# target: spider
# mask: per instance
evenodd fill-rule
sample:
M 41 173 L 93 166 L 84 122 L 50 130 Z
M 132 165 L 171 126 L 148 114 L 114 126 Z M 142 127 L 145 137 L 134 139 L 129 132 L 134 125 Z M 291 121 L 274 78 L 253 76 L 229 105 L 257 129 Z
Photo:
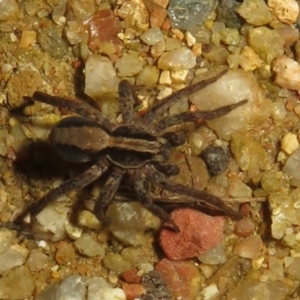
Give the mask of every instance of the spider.
M 49 135 L 49 139 L 56 152 L 63 160 L 76 163 L 92 162 L 94 164 L 81 174 L 66 181 L 58 187 L 52 190 L 37 202 L 28 207 L 26 212 L 30 214 L 31 220 L 35 217 L 50 203 L 63 194 L 73 190 L 82 189 L 94 181 L 104 173 L 109 171 L 109 176 L 96 200 L 94 213 L 99 220 L 103 222 L 107 221 L 105 214 L 107 208 L 112 201 L 124 175 L 128 174 L 132 179 L 133 187 L 137 197 L 146 208 L 161 219 L 162 223 L 178 232 L 178 227 L 171 219 L 166 211 L 153 203 L 149 189 L 149 183 L 153 184 L 184 197 L 193 197 L 200 208 L 212 210 L 217 214 L 229 216 L 233 218 L 240 218 L 239 213 L 226 206 L 219 198 L 205 191 L 198 190 L 179 184 L 173 183 L 168 177 L 179 173 L 179 169 L 176 165 L 168 163 L 169 150 L 173 147 L 185 143 L 185 138 L 182 132 L 172 132 L 172 126 L 186 122 L 195 122 L 199 119 L 210 120 L 224 115 L 248 101 L 244 100 L 238 103 L 221 107 L 210 111 L 184 112 L 177 115 L 164 116 L 170 107 L 181 98 L 195 92 L 216 81 L 228 71 L 224 70 L 214 77 L 200 82 L 178 91 L 156 103 L 141 117 L 135 113 L 135 108 L 138 103 L 134 88 L 127 80 L 121 80 L 118 89 L 122 124 L 113 123 L 106 119 L 99 110 L 83 102 L 48 95 L 37 90 L 32 97 L 24 97 L 25 100 L 42 102 L 58 107 L 64 108 L 78 115 L 65 118 L 56 124 Z

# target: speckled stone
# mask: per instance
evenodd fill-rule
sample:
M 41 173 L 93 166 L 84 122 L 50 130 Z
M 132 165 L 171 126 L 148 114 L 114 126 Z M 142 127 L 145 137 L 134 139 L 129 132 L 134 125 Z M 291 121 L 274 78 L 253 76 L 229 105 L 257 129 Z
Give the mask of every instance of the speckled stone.
M 259 26 L 267 24 L 271 22 L 272 20 L 272 16 L 267 5 L 266 4 L 263 0 L 245 0 L 235 11 L 242 17 L 250 24 L 257 26 Z
M 263 60 L 269 64 L 271 64 L 273 60 L 283 54 L 284 39 L 280 36 L 278 32 L 275 30 L 270 29 L 264 26 L 253 28 L 249 30 L 248 42 L 251 47 Z
M 18 5 L 17 1 L 13 0 L 2 0 L 0 3 L 0 21 L 5 21 L 11 19 L 12 19 L 16 16 L 19 11 Z
M 27 266 L 20 266 L 13 269 L 12 271 L 0 278 L 0 298 L 9 300 L 14 299 L 18 299 L 22 300 L 31 297 L 34 290 L 35 286 L 34 278 L 31 272 Z

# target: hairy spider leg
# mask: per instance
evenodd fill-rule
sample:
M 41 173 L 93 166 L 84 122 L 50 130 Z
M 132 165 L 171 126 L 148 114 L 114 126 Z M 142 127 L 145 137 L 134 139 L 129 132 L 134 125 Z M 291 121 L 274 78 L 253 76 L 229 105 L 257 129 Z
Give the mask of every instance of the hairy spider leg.
M 32 101 L 32 100 L 37 101 L 58 107 L 62 107 L 68 110 L 77 114 L 95 121 L 99 124 L 103 126 L 108 129 L 114 128 L 114 125 L 107 119 L 103 116 L 101 112 L 88 104 L 82 101 L 60 98 L 62 97 L 48 95 L 47 93 L 36 91 L 32 97 L 24 97 L 25 100 Z
M 121 110 L 122 118 L 124 123 L 129 123 L 133 120 L 134 116 L 134 107 L 138 105 L 139 103 L 137 96 L 135 92 L 134 86 L 130 84 L 127 80 L 122 80 L 119 84 L 118 88 L 119 100 L 120 112 Z
M 157 120 L 161 118 L 163 115 L 170 107 L 172 105 L 177 101 L 179 101 L 181 98 L 186 97 L 211 84 L 215 82 L 224 75 L 228 72 L 227 68 L 215 76 L 211 78 L 200 81 L 190 86 L 175 92 L 169 96 L 159 101 L 148 110 L 145 115 L 143 119 L 146 123 L 150 123 L 157 122 Z
M 96 200 L 96 203 L 94 209 L 94 213 L 98 219 L 100 221 L 104 223 L 109 223 L 109 219 L 105 214 L 107 208 L 112 201 L 115 194 L 126 171 L 120 167 L 114 166 L 113 167 L 108 179 L 105 184 Z
M 29 213 L 32 218 L 36 217 L 47 205 L 54 201 L 60 196 L 70 191 L 74 190 L 81 189 L 88 185 L 94 181 L 99 177 L 108 169 L 111 164 L 106 157 L 101 157 L 96 163 L 96 164 L 92 166 L 83 173 L 75 177 L 68 180 L 62 184 L 58 187 L 52 190 L 46 195 L 37 202 L 28 207 L 24 214 L 18 217 L 17 223 L 23 222 L 23 218 Z
M 138 198 L 145 208 L 149 210 L 151 212 L 156 216 L 160 218 L 163 222 L 168 223 L 165 225 L 171 225 L 172 229 L 176 232 L 180 232 L 179 228 L 176 224 L 170 217 L 168 213 L 158 206 L 154 204 L 150 196 L 150 194 L 146 186 L 146 179 L 143 175 L 143 171 L 142 173 L 140 169 L 139 170 L 135 170 L 129 173 L 133 176 L 134 185 L 134 189 Z
M 210 120 L 218 118 L 225 115 L 229 113 L 233 110 L 247 103 L 249 101 L 247 100 L 242 100 L 240 102 L 228 105 L 209 111 L 184 112 L 180 114 L 176 115 L 173 115 L 166 117 L 160 121 L 158 127 L 162 130 L 174 125 L 179 124 L 185 122 L 195 122 L 200 119 L 206 120 Z
M 231 208 L 225 205 L 221 199 L 215 196 L 204 191 L 197 190 L 189 187 L 187 187 L 181 184 L 175 183 L 167 179 L 151 165 L 147 164 L 143 169 L 144 170 L 143 174 L 150 180 L 164 189 L 179 194 L 195 198 L 198 203 L 202 202 L 203 206 L 199 204 L 197 207 L 203 207 L 218 213 L 218 211 L 221 215 L 225 215 L 235 219 L 241 219 L 242 217 L 240 213 L 231 209 Z
M 156 162 L 152 164 L 154 165 L 154 167 L 159 171 L 169 176 L 179 175 L 178 174 L 180 173 L 180 169 L 177 165 L 173 164 L 165 164 L 157 162 Z

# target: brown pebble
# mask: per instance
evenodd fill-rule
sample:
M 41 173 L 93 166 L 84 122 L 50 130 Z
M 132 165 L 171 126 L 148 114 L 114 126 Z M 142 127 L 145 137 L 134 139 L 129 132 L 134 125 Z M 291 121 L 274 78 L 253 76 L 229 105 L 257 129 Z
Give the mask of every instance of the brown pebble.
M 293 111 L 294 107 L 294 105 L 292 101 L 287 101 L 285 107 L 286 105 L 286 109 L 289 111 Z
M 75 259 L 75 252 L 71 244 L 68 243 L 63 241 L 60 241 L 54 246 L 58 249 L 56 253 L 56 260 L 59 265 L 65 265 L 70 263 L 74 261 Z
M 199 291 L 200 279 L 201 281 L 199 271 L 195 264 L 189 261 L 172 261 L 167 259 L 163 259 L 159 261 L 155 267 L 156 271 L 160 272 L 166 284 L 175 297 L 175 299 L 196 299 Z
M 124 284 L 122 287 L 124 292 L 125 292 L 127 300 L 133 300 L 139 298 L 142 294 L 146 293 L 146 291 L 144 287 L 138 284 Z
M 129 283 L 140 284 L 141 282 L 141 276 L 137 275 L 137 271 L 138 272 L 136 268 L 132 268 L 122 273 L 121 276 L 125 282 Z
M 249 203 L 245 203 L 241 205 L 240 210 L 241 214 L 245 217 L 248 217 L 250 215 L 251 211 L 251 207 Z
M 246 237 L 252 234 L 255 228 L 255 226 L 254 222 L 250 219 L 242 219 L 237 222 L 235 226 L 235 234 L 241 237 Z
M 76 267 L 77 270 L 80 275 L 87 275 L 87 274 L 90 270 L 90 266 L 89 266 L 85 264 L 81 263 L 82 264 L 77 264 Z
M 261 253 L 261 251 L 263 247 L 263 243 L 261 237 L 258 235 L 254 235 L 256 236 L 249 237 L 243 240 L 242 242 L 235 246 L 234 251 L 234 253 L 241 257 L 246 258 L 251 258 L 249 259 L 257 258 Z
M 151 27 L 161 27 L 163 24 L 167 16 L 167 10 L 159 8 L 153 10 L 150 17 L 150 21 Z
M 164 22 L 161 28 L 163 29 L 161 30 L 167 31 L 165 32 L 169 31 L 169 30 L 171 27 L 170 21 L 168 17 L 167 17 Z

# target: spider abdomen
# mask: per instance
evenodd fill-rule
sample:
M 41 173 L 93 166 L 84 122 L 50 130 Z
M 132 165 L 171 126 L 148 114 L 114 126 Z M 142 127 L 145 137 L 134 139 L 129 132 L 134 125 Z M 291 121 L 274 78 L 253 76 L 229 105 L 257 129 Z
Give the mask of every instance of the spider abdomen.
M 110 134 L 100 125 L 96 122 L 86 118 L 76 116 L 63 119 L 52 129 L 50 136 L 50 140 L 55 150 L 60 157 L 67 161 L 78 163 L 90 161 L 104 154 L 109 154 L 109 158 L 118 165 L 131 166 L 136 167 L 147 161 L 153 159 L 153 155 L 158 155 L 161 150 L 161 146 L 166 141 L 161 138 L 156 138 L 150 135 L 141 134 L 137 134 L 138 130 L 137 128 L 133 134 L 131 126 L 127 126 L 131 130 L 123 130 L 123 134 Z
M 86 118 L 80 117 L 68 117 L 58 122 L 51 132 L 50 136 L 50 140 L 57 154 L 64 160 L 79 163 L 93 160 L 102 153 L 110 145 L 110 135 L 99 125 L 95 122 Z

